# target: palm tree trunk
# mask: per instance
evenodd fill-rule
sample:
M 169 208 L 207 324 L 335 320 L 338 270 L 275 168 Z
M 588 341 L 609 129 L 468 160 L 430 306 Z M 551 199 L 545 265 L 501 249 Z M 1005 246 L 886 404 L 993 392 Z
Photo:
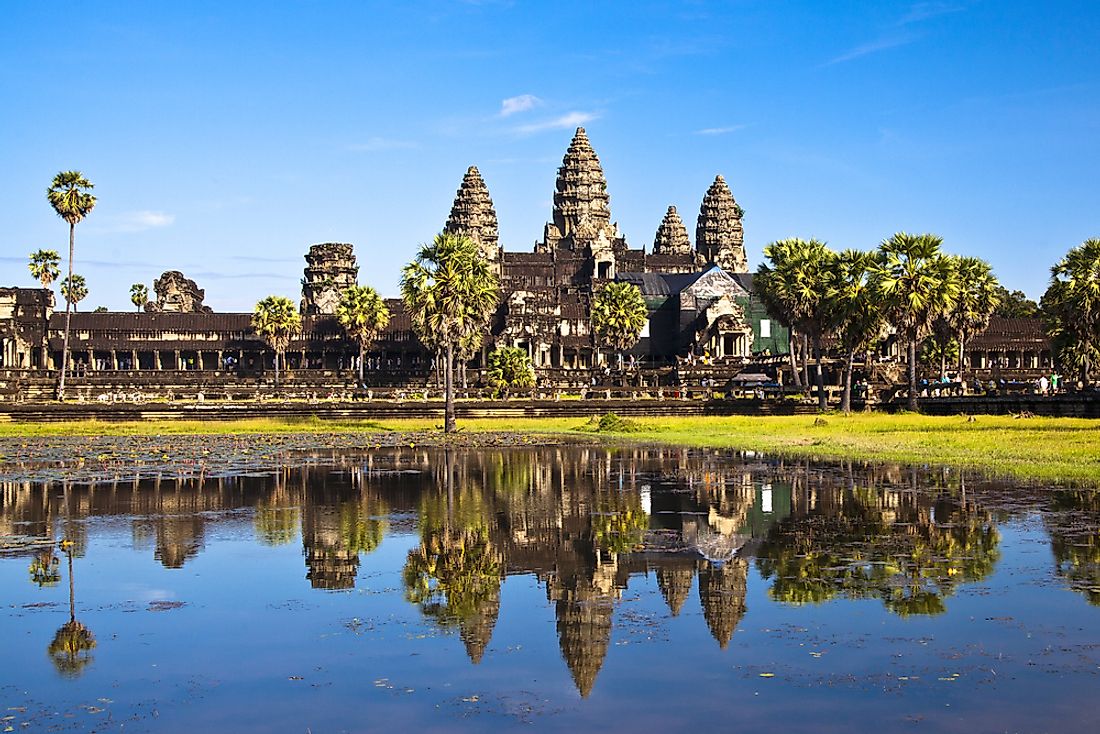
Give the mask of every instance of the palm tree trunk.
M 908 344 L 908 380 L 909 384 L 908 405 L 908 409 L 914 412 L 919 412 L 917 386 L 917 366 L 916 362 L 917 348 L 917 341 L 915 337 L 910 337 Z
M 965 383 L 964 374 L 965 337 L 965 332 L 961 328 L 958 333 L 958 342 L 959 346 L 957 378 L 957 382 Z
M 822 362 L 822 354 L 821 337 L 819 333 L 815 333 L 813 343 L 816 360 L 815 382 L 818 393 L 818 404 L 819 410 L 823 411 L 827 410 L 828 405 L 827 398 L 824 388 Z
M 800 334 L 800 347 L 802 378 L 802 382 L 808 392 L 810 383 L 809 374 L 809 356 L 808 337 L 804 334 Z
M 365 351 L 363 343 L 360 341 L 359 348 L 359 360 L 358 369 L 359 385 L 361 388 L 364 384 L 364 357 Z
M 276 393 L 279 389 L 280 367 L 280 352 L 276 349 L 274 359 L 275 381 L 275 387 Z
M 846 414 L 851 413 L 851 397 L 852 377 L 855 352 L 848 352 L 844 373 L 844 384 L 842 392 L 841 403 L 840 409 Z
M 452 343 L 448 341 L 446 347 L 444 370 L 445 412 L 444 432 L 449 433 L 454 432 L 456 428 L 454 397 L 453 372 L 453 348 Z
M 793 330 L 789 330 L 788 334 L 789 358 L 791 366 L 794 383 L 797 388 L 801 390 L 802 386 L 799 370 L 796 349 L 796 340 Z
M 71 308 L 72 304 L 69 298 L 63 292 L 66 302 L 66 310 L 65 327 L 63 341 L 62 360 L 57 397 L 59 402 L 64 401 L 64 395 L 68 361 Z M 73 277 L 73 263 L 75 239 L 75 223 L 70 221 L 69 255 L 68 264 L 68 282 L 71 288 Z

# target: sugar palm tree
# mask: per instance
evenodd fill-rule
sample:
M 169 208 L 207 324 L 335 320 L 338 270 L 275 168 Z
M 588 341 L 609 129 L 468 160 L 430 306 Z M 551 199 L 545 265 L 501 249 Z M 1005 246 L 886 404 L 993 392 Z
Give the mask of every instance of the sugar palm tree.
M 489 263 L 481 257 L 476 243 L 461 235 L 441 234 L 435 237 L 432 243 L 423 245 L 414 261 L 403 268 L 400 288 L 405 307 L 411 318 L 414 329 L 423 340 L 439 344 L 444 352 L 445 432 L 455 431 L 454 385 L 453 372 L 455 350 L 462 341 L 486 329 L 499 301 L 499 287 L 498 280 Z
M 947 312 L 945 320 L 952 330 L 958 345 L 958 368 L 959 380 L 963 382 L 964 357 L 967 343 L 972 336 L 987 327 L 993 314 L 999 306 L 1001 298 L 999 284 L 988 263 L 976 257 L 954 257 L 959 290 L 954 306 Z
M 366 349 L 388 325 L 390 318 L 390 312 L 384 301 L 374 289 L 368 286 L 356 286 L 348 287 L 343 293 L 335 313 L 337 320 L 345 330 L 350 338 L 357 343 L 359 351 L 359 384 L 364 384 L 364 356 Z
M 827 398 L 824 390 L 822 364 L 822 340 L 829 331 L 832 320 L 829 300 L 825 297 L 827 280 L 835 265 L 836 254 L 823 243 L 815 239 L 805 240 L 794 238 L 771 243 L 764 248 L 764 255 L 772 262 L 771 267 L 762 265 L 757 274 L 765 279 L 758 289 L 771 293 L 765 303 L 776 308 L 776 318 L 789 324 L 811 340 L 817 361 L 815 375 L 819 407 L 823 411 L 827 406 Z
M 71 304 L 74 313 L 78 303 L 86 298 L 89 292 L 87 287 L 85 278 L 81 275 L 77 274 L 73 274 L 61 281 L 60 288 L 63 296 L 68 304 Z
M 601 345 L 619 352 L 620 362 L 622 357 L 622 352 L 631 348 L 639 341 L 642 331 L 648 320 L 648 311 L 640 289 L 633 284 L 625 282 L 610 282 L 596 292 L 591 307 L 591 315 L 592 329 Z
M 268 296 L 257 303 L 251 322 L 254 329 L 271 347 L 275 353 L 275 384 L 277 390 L 279 385 L 280 365 L 291 338 L 301 331 L 301 317 L 293 302 L 288 298 L 280 296 Z
M 49 288 L 59 275 L 60 256 L 53 250 L 41 249 L 30 254 L 29 269 L 33 277 L 41 283 L 43 288 Z
M 140 312 L 148 299 L 149 292 L 146 285 L 139 283 L 134 283 L 130 289 L 130 299 L 137 309 Z
M 69 244 L 68 277 L 73 279 L 73 263 L 75 243 L 75 226 L 92 211 L 96 203 L 96 197 L 88 192 L 94 188 L 93 184 L 78 171 L 64 171 L 57 174 L 52 181 L 47 191 L 47 198 L 56 213 L 69 224 Z M 63 401 L 69 352 L 71 301 L 66 301 L 66 314 L 62 353 L 62 361 L 58 387 L 58 400 Z
M 954 307 L 959 289 L 954 260 L 941 253 L 942 238 L 932 234 L 897 233 L 879 245 L 878 259 L 873 269 L 871 288 L 889 320 L 894 326 L 907 347 L 908 377 L 908 409 L 918 411 L 917 390 L 917 349 L 919 342 L 929 334 L 935 321 Z
M 1052 267 L 1050 285 L 1042 300 L 1042 305 L 1048 321 L 1048 331 L 1062 362 L 1079 370 L 1081 382 L 1088 388 L 1091 373 L 1100 357 L 1100 239 L 1089 239 L 1079 246 L 1071 249 L 1061 260 Z
M 847 414 L 851 408 L 851 389 L 854 358 L 856 354 L 868 350 L 883 334 L 886 322 L 870 288 L 871 272 L 875 262 L 875 254 L 849 249 L 838 254 L 833 269 L 827 279 L 826 296 L 833 319 L 833 326 L 838 345 L 845 356 L 843 387 L 840 409 Z
M 489 384 L 507 400 L 510 389 L 520 387 L 533 387 L 535 383 L 535 372 L 528 352 L 520 347 L 502 346 L 490 352 L 487 359 L 488 375 Z

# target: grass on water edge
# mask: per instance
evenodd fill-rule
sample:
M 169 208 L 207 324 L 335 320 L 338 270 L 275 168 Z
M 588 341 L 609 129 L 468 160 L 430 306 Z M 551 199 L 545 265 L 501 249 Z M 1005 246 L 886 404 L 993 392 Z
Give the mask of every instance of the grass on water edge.
M 864 413 L 845 415 L 659 417 L 616 421 L 588 421 L 578 418 L 460 419 L 459 429 L 468 432 L 503 432 L 590 435 L 596 430 L 601 436 L 665 444 L 775 452 L 795 456 L 958 466 L 985 470 L 994 474 L 1033 479 L 1100 483 L 1100 422 L 1088 419 L 996 416 L 938 416 Z M 311 418 L 302 420 L 262 419 L 222 422 L 136 422 L 122 423 L 86 422 L 47 424 L 0 424 L 0 436 L 169 435 L 384 432 L 434 430 L 439 420 L 333 421 Z

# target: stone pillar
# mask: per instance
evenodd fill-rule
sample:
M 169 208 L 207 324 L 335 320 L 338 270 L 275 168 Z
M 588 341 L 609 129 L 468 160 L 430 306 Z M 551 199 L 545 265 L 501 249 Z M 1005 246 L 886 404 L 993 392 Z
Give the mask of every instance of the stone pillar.
M 181 353 L 178 349 L 174 351 L 174 369 L 178 371 L 182 369 L 181 360 Z
M 203 351 L 201 349 L 196 352 L 197 356 L 197 366 L 198 370 L 203 371 L 205 370 L 205 364 L 203 355 Z
M 119 362 L 118 357 L 117 350 L 112 349 L 110 353 L 111 355 L 111 369 L 114 371 L 118 371 L 119 367 Z
M 163 364 L 162 358 L 162 354 L 160 349 L 154 350 L 154 355 L 155 369 L 159 371 L 164 369 Z
M 221 370 L 225 369 L 224 354 L 224 350 L 218 350 L 216 354 L 217 358 L 217 369 Z
M 132 360 L 131 365 L 131 370 L 137 371 L 140 370 L 140 364 L 137 350 L 132 350 L 131 353 Z

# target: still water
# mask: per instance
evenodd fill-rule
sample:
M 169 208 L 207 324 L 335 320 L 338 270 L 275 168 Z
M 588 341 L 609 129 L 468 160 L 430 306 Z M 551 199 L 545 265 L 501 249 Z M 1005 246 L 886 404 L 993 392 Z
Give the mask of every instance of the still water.
M 948 731 L 1098 731 L 1100 723 L 1100 492 L 1015 486 L 940 470 L 789 462 L 694 450 L 568 446 L 546 448 L 454 451 L 411 449 L 306 457 L 294 467 L 248 475 L 73 485 L 0 483 L 0 536 L 23 539 L 0 557 L 0 730 L 215 731 L 541 730 Z M 67 539 L 65 546 L 31 546 L 31 538 Z

